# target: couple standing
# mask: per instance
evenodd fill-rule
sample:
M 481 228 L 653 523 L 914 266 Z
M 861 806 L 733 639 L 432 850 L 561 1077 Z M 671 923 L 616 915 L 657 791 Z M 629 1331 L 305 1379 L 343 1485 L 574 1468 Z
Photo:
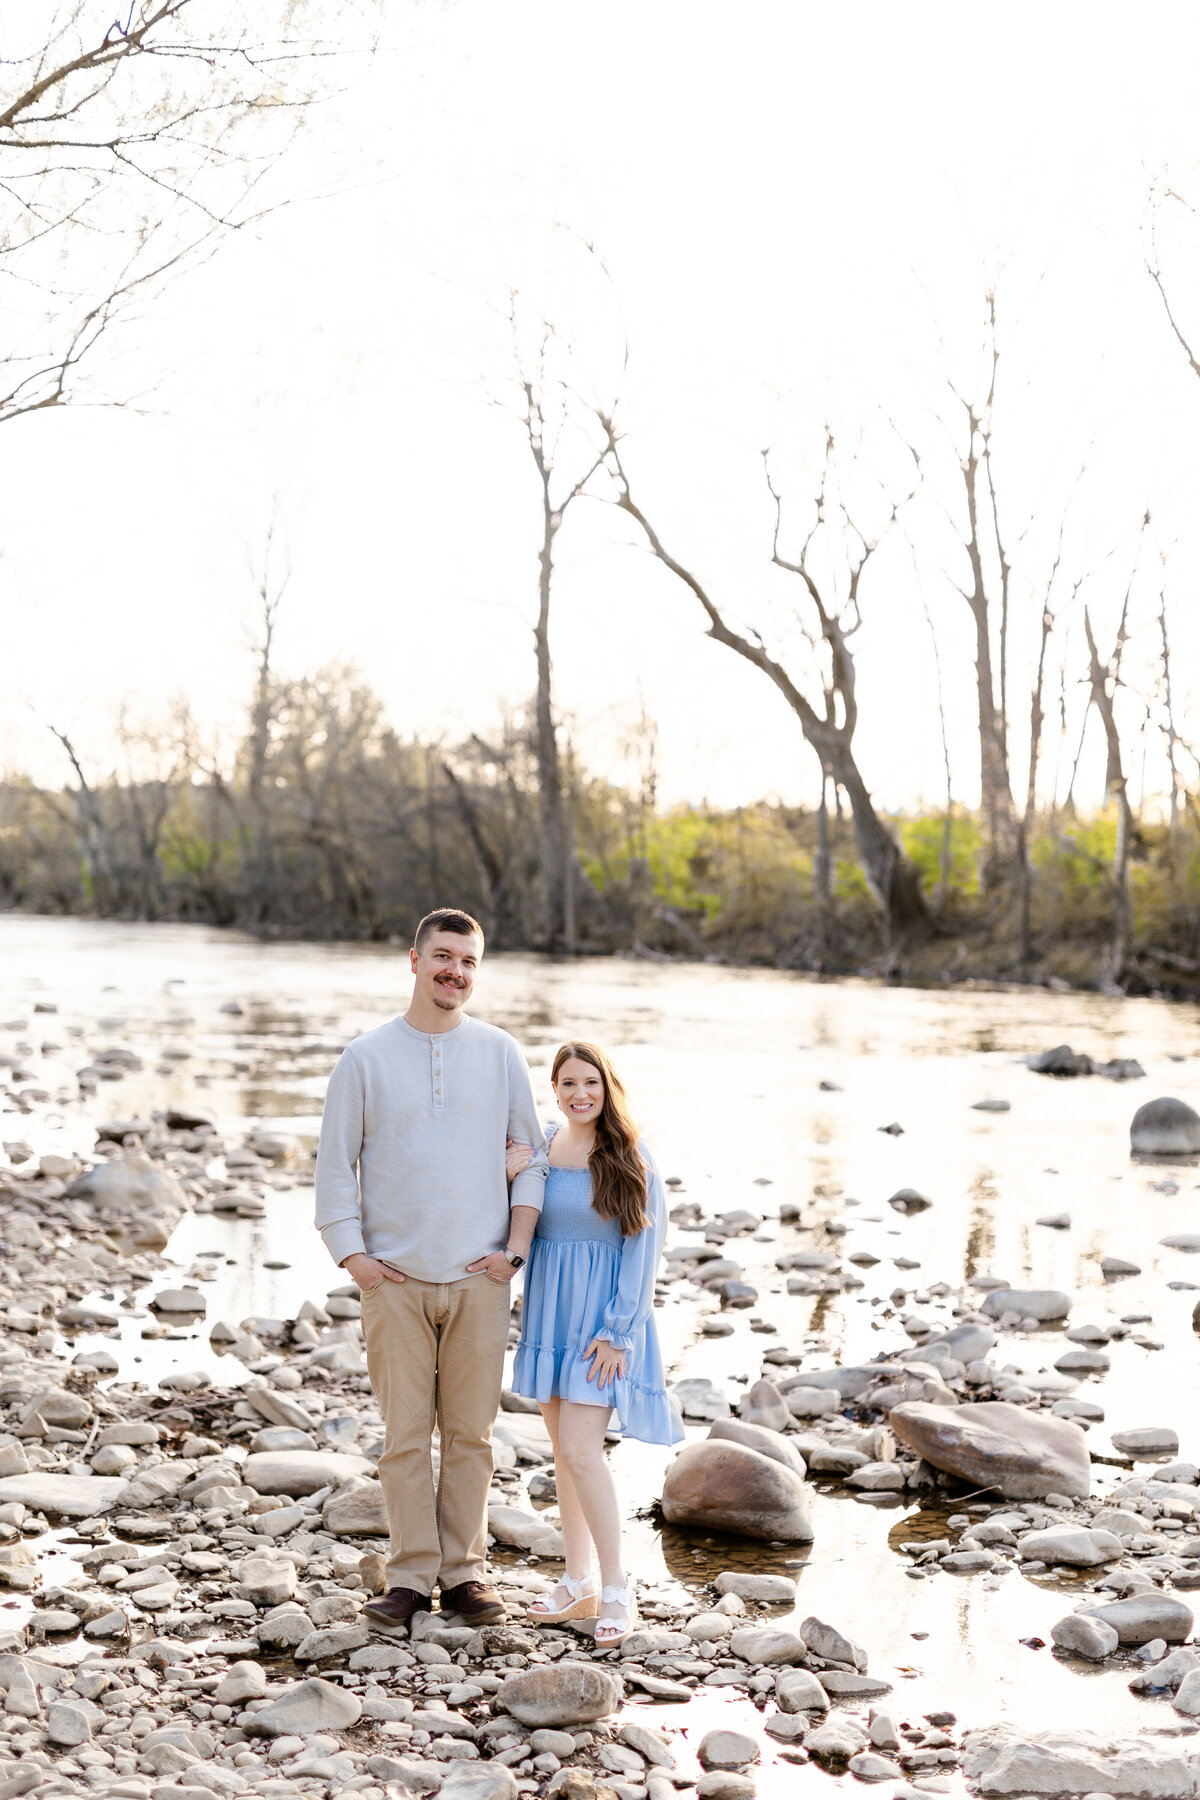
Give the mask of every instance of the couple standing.
M 484 950 L 482 930 L 465 912 L 441 908 L 420 921 L 410 956 L 415 988 L 406 1014 L 352 1042 L 328 1082 L 317 1162 L 316 1221 L 330 1255 L 360 1286 L 368 1373 L 383 1413 L 386 1443 L 378 1464 L 391 1534 L 386 1594 L 363 1609 L 374 1625 L 399 1630 L 439 1592 L 442 1609 L 477 1625 L 505 1618 L 504 1604 L 485 1578 L 486 1509 L 492 1473 L 491 1428 L 499 1404 L 514 1274 L 527 1263 L 522 1331 L 514 1368 L 513 1389 L 539 1402 L 552 1441 L 567 1573 L 547 1599 L 529 1610 L 531 1621 L 596 1616 L 596 1643 L 618 1645 L 632 1627 L 636 1600 L 623 1565 L 618 1502 L 602 1444 L 614 1409 L 624 1433 L 648 1441 L 673 1443 L 684 1435 L 666 1394 L 651 1306 L 667 1213 L 661 1180 L 629 1117 L 623 1089 L 603 1052 L 583 1042 L 564 1045 L 554 1060 L 552 1082 L 566 1124 L 543 1137 L 524 1060 L 512 1036 L 465 1014 Z M 440 1474 L 433 1473 L 432 1435 L 440 1436 Z M 600 1591 L 591 1570 L 594 1548 L 600 1567 Z

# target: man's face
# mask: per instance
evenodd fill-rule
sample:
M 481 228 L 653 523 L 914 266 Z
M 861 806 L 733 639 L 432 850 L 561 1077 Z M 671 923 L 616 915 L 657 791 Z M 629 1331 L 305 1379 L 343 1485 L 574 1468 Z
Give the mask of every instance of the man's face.
M 448 1012 L 462 1007 L 470 997 L 484 946 L 478 935 L 437 930 L 428 935 L 419 952 L 414 948 L 410 953 L 410 960 L 415 979 L 416 992 L 440 1009 Z

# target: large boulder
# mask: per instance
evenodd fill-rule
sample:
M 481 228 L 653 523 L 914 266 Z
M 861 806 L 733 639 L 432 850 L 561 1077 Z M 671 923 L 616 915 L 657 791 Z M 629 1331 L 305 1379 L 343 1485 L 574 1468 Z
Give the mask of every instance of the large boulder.
M 1083 1430 L 1073 1421 L 1037 1414 L 1006 1402 L 965 1403 L 952 1408 L 914 1401 L 894 1408 L 888 1419 L 898 1439 L 936 1468 L 952 1474 L 980 1489 L 993 1489 L 1007 1499 L 1033 1500 L 1054 1492 L 1074 1498 L 1086 1498 L 1090 1488 L 1090 1459 Z
M 123 1231 L 137 1246 L 162 1249 L 189 1205 L 186 1194 L 178 1181 L 139 1150 L 94 1165 L 76 1178 L 67 1189 L 67 1198 L 84 1202 L 123 1221 Z
M 710 1440 L 718 1439 L 739 1443 L 768 1457 L 793 1471 L 802 1480 L 807 1472 L 803 1457 L 790 1441 L 775 1431 L 740 1420 L 722 1419 L 711 1425 L 708 1435 Z
M 534 1667 L 513 1672 L 505 1678 L 497 1697 L 501 1708 L 527 1727 L 560 1727 L 586 1724 L 617 1711 L 622 1697 L 617 1678 L 609 1671 L 595 1665 L 564 1660 L 552 1665 Z
M 793 1470 L 749 1447 L 727 1440 L 711 1439 L 686 1446 L 666 1471 L 661 1504 L 667 1523 L 719 1530 L 760 1540 L 808 1543 L 813 1540 L 809 1489 Z
M 1161 1097 L 1144 1103 L 1136 1112 L 1131 1123 L 1131 1153 L 1135 1156 L 1160 1157 L 1191 1157 L 1200 1154 L 1200 1115 L 1190 1105 L 1174 1097 Z
M 1194 1616 L 1191 1608 L 1175 1596 L 1156 1592 L 1139 1594 L 1104 1604 L 1089 1605 L 1079 1610 L 1113 1627 L 1122 1647 L 1137 1647 L 1161 1638 L 1169 1643 L 1184 1643 L 1192 1632 Z
M 967 1733 L 963 1741 L 963 1772 L 971 1789 L 983 1795 L 1059 1796 L 1104 1795 L 1139 1800 L 1183 1800 L 1200 1792 L 1189 1741 L 1169 1741 L 1143 1736 L 1120 1739 L 1084 1731 L 1022 1732 L 1004 1723 Z

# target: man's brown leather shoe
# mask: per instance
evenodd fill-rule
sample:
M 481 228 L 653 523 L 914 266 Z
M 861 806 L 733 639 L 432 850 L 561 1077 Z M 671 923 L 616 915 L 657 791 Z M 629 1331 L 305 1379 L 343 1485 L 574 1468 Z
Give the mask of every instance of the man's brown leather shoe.
M 471 1580 L 449 1588 L 442 1588 L 439 1596 L 442 1613 L 454 1613 L 461 1617 L 465 1624 L 478 1625 L 503 1622 L 506 1618 L 506 1609 L 497 1592 L 481 1581 Z
M 389 1590 L 386 1595 L 367 1603 L 362 1610 L 362 1615 L 375 1629 L 388 1630 L 398 1630 L 407 1627 L 415 1613 L 431 1610 L 431 1597 L 404 1587 L 396 1587 Z

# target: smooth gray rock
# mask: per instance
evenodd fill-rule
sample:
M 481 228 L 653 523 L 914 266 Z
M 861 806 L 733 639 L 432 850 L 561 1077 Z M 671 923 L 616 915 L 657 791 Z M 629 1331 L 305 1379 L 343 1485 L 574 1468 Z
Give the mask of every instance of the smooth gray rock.
M 356 1477 L 365 1477 L 372 1472 L 373 1465 L 365 1458 L 336 1452 L 296 1449 L 292 1450 L 257 1452 L 247 1457 L 242 1468 L 243 1483 L 263 1494 L 297 1497 L 315 1493 L 324 1488 L 339 1485 Z
M 1051 1628 L 1052 1641 L 1059 1648 L 1090 1661 L 1102 1661 L 1118 1649 L 1119 1639 L 1115 1629 L 1101 1620 L 1084 1614 L 1068 1614 Z
M 439 1792 L 450 1800 L 515 1800 L 518 1792 L 516 1778 L 508 1767 L 493 1760 L 485 1762 L 452 1761 Z
M 1050 1731 L 1026 1734 L 1006 1724 L 967 1733 L 963 1741 L 963 1772 L 969 1785 L 983 1796 L 1113 1796 L 1123 1800 L 1178 1800 L 1197 1791 L 1191 1746 L 1185 1741 L 1166 1741 L 1145 1736 L 1117 1738 L 1084 1731 Z
M 796 1584 L 792 1577 L 736 1571 L 724 1571 L 718 1575 L 714 1584 L 720 1595 L 732 1593 L 743 1599 L 772 1604 L 792 1604 L 795 1598 Z
M 252 1602 L 252 1606 L 279 1606 L 295 1594 L 295 1562 L 278 1555 L 250 1555 L 233 1570 L 239 1597 Z
M 1194 1649 L 1182 1648 L 1172 1652 L 1134 1677 L 1129 1683 L 1130 1691 L 1155 1693 L 1174 1692 L 1188 1674 L 1200 1668 L 1200 1658 Z
M 764 1378 L 752 1383 L 738 1406 L 739 1417 L 746 1423 L 776 1433 L 783 1431 L 789 1422 L 790 1414 L 786 1401 L 774 1383 Z
M 1085 1568 L 1098 1566 L 1119 1559 L 1124 1553 L 1124 1546 L 1120 1537 L 1109 1530 L 1065 1525 L 1021 1534 L 1017 1542 L 1025 1560 L 1039 1560 L 1048 1564 Z
M 792 1442 L 777 1431 L 739 1419 L 721 1419 L 711 1425 L 708 1434 L 709 1440 L 723 1440 L 739 1443 L 768 1457 L 793 1471 L 802 1481 L 807 1472 L 804 1460 Z
M 1046 1323 L 1053 1322 L 1068 1316 L 1071 1305 L 1070 1296 L 1055 1290 L 1031 1290 L 1011 1288 L 996 1288 L 988 1291 L 981 1309 L 990 1317 L 999 1318 L 1007 1314 L 1016 1314 Z
M 1108 1624 L 1117 1632 L 1120 1644 L 1126 1648 L 1140 1646 L 1160 1637 L 1169 1643 L 1182 1643 L 1190 1636 L 1194 1621 L 1192 1610 L 1180 1599 L 1158 1592 L 1141 1594 L 1104 1604 L 1090 1605 L 1080 1610 Z
M 886 1364 L 863 1365 L 849 1365 L 828 1370 L 805 1370 L 782 1380 L 777 1384 L 784 1396 L 801 1387 L 835 1390 L 842 1402 L 861 1398 L 875 1380 L 889 1371 Z
M 594 1665 L 565 1661 L 514 1671 L 504 1679 L 498 1697 L 501 1709 L 508 1712 L 522 1724 L 534 1727 L 566 1727 L 588 1723 L 615 1712 L 620 1705 L 621 1693 L 617 1678 L 606 1669 Z
M 1073 1498 L 1085 1498 L 1090 1491 L 1091 1467 L 1084 1432 L 1072 1421 L 1040 1415 L 1005 1402 L 971 1402 L 950 1408 L 919 1402 L 906 1403 L 892 1410 L 888 1419 L 898 1439 L 935 1467 L 952 1474 L 978 1488 L 991 1488 L 1011 1499 L 1037 1499 L 1054 1492 Z
M 73 1475 L 47 1471 L 35 1471 L 0 1479 L 0 1503 L 18 1501 L 32 1509 L 66 1517 L 85 1518 L 109 1511 L 122 1499 L 129 1484 L 122 1478 L 91 1475 Z
M 698 1747 L 697 1756 L 704 1770 L 740 1770 L 759 1760 L 760 1752 L 758 1742 L 744 1733 L 723 1729 L 714 1729 L 706 1733 Z
M 333 1495 L 325 1504 L 323 1511 L 324 1528 L 334 1535 L 355 1536 L 369 1535 L 389 1536 L 389 1529 L 383 1492 L 379 1482 L 364 1482 L 362 1485 Z
M 778 1706 L 784 1713 L 825 1712 L 829 1707 L 829 1697 L 816 1676 L 806 1669 L 790 1668 L 780 1672 L 776 1678 L 775 1695 Z
M 205 1296 L 196 1288 L 175 1288 L 162 1290 L 151 1299 L 150 1304 L 155 1311 L 188 1317 L 201 1317 L 205 1314 L 207 1304 Z
M 1170 1427 L 1142 1427 L 1112 1433 L 1111 1441 L 1117 1450 L 1134 1458 L 1176 1455 L 1179 1448 L 1178 1434 Z
M 101 1709 L 81 1697 L 73 1697 L 52 1703 L 47 1710 L 46 1723 L 48 1736 L 53 1744 L 65 1748 L 78 1747 L 91 1741 L 94 1726 L 100 1726 L 105 1716 Z
M 297 1683 L 287 1692 L 253 1715 L 255 1734 L 276 1737 L 288 1735 L 306 1736 L 316 1732 L 344 1730 L 357 1723 L 362 1711 L 360 1700 L 346 1689 L 318 1677 L 313 1677 Z
M 826 1661 L 845 1663 L 862 1672 L 867 1668 L 867 1653 L 835 1627 L 813 1616 L 808 1616 L 798 1628 L 811 1653 Z
M 93 1206 L 99 1211 L 111 1213 L 127 1221 L 124 1228 L 137 1246 L 163 1249 L 172 1231 L 189 1207 L 188 1198 L 178 1181 L 140 1151 L 135 1151 L 98 1163 L 81 1174 L 67 1187 L 67 1197 Z
M 755 1666 L 793 1665 L 801 1661 L 808 1648 L 804 1639 L 795 1632 L 771 1626 L 746 1625 L 733 1631 L 730 1641 L 731 1653 L 739 1659 Z
M 724 1531 L 765 1541 L 811 1542 L 813 1537 L 809 1488 L 792 1470 L 764 1455 L 735 1442 L 711 1439 L 687 1445 L 667 1468 L 662 1493 L 662 1510 L 667 1523 Z
M 1200 1154 L 1200 1115 L 1188 1103 L 1173 1097 L 1160 1097 L 1144 1103 L 1135 1113 L 1130 1128 L 1131 1153 L 1136 1156 L 1188 1157 Z

